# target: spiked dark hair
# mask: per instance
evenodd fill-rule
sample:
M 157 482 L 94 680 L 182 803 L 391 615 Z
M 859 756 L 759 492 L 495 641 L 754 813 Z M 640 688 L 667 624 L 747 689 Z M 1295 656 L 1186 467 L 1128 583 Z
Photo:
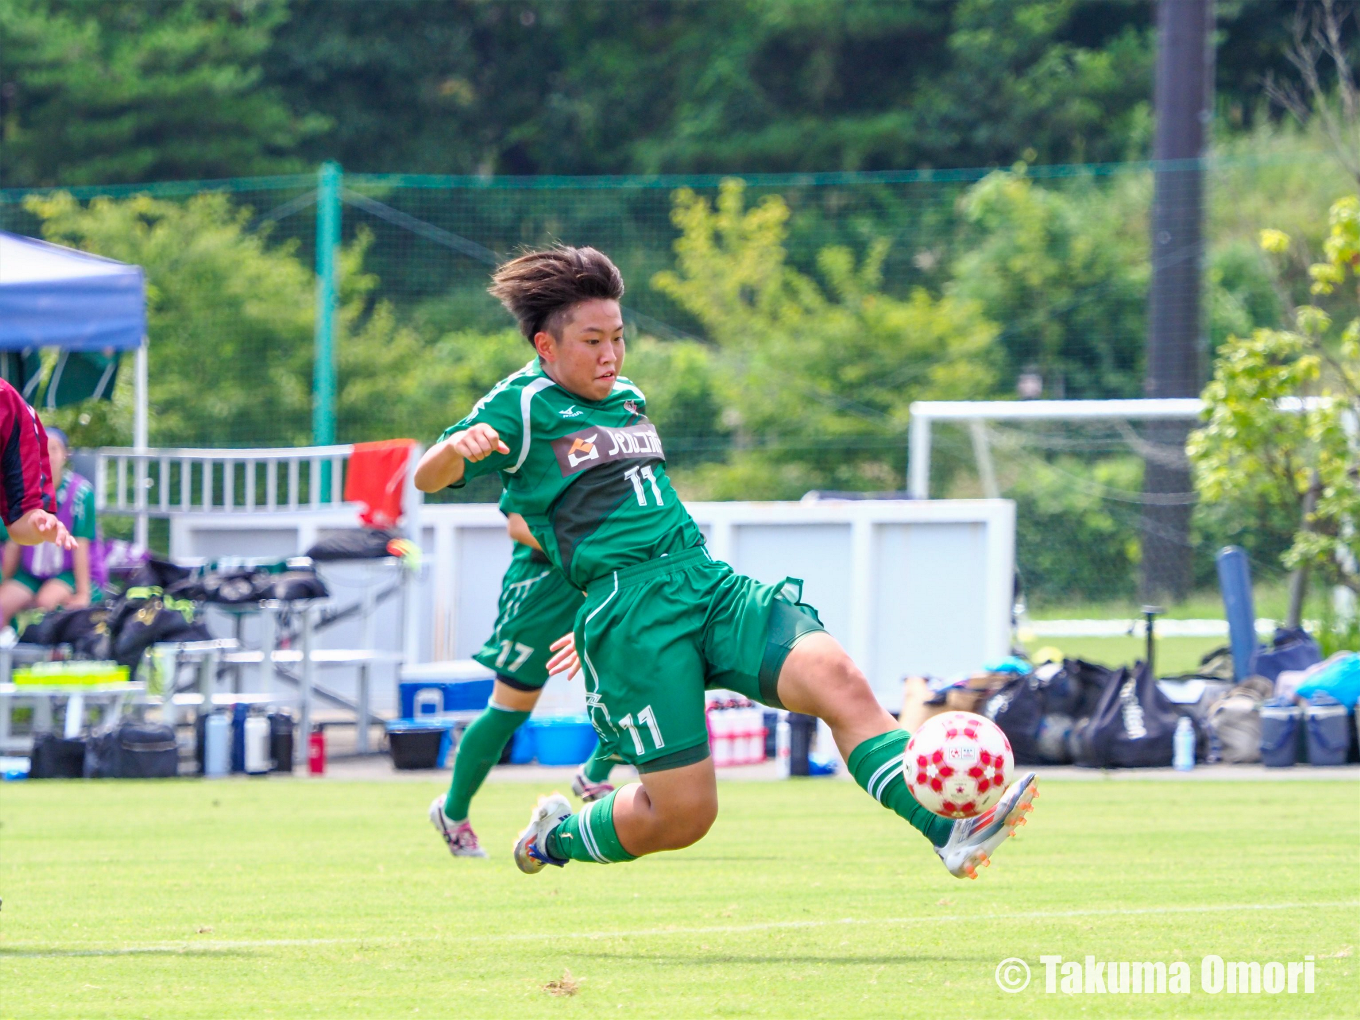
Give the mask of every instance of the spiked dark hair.
M 571 307 L 582 301 L 594 299 L 620 300 L 625 290 L 620 272 L 608 257 L 592 247 L 572 247 L 560 245 L 549 249 L 530 251 L 500 266 L 493 275 L 489 292 L 515 317 L 522 333 L 531 342 L 538 331 L 546 331 L 557 336 Z

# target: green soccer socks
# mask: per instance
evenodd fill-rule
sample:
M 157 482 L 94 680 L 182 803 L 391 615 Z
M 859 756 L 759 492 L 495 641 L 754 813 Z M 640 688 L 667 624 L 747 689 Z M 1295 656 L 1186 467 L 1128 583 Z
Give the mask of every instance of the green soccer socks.
M 856 782 L 884 806 L 895 812 L 929 839 L 933 846 L 943 846 L 949 840 L 953 822 L 930 812 L 914 799 L 907 788 L 903 774 L 903 754 L 910 736 L 905 730 L 891 730 L 863 742 L 851 752 L 847 765 Z
M 483 713 L 466 728 L 458 745 L 450 788 L 446 798 L 444 810 L 450 820 L 459 821 L 467 820 L 470 801 L 482 784 L 490 770 L 499 760 L 506 745 L 515 731 L 529 716 L 529 712 L 509 710 L 491 702 Z
M 583 773 L 589 782 L 597 784 L 607 781 L 616 762 L 615 757 L 602 744 L 597 744 L 596 748 L 590 759 L 583 765 Z
M 601 800 L 587 805 L 580 811 L 559 823 L 547 836 L 544 848 L 548 855 L 560 861 L 569 860 L 603 863 L 616 863 L 634 860 L 635 856 L 627 852 L 620 843 L 613 821 L 613 803 L 618 791 L 614 791 Z

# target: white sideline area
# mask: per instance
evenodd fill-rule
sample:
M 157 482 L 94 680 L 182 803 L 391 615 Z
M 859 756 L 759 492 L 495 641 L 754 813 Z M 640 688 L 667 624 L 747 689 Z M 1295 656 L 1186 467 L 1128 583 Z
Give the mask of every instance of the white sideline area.
M 974 670 L 1009 653 L 1013 594 L 1015 508 L 1009 500 L 826 500 L 813 502 L 723 502 L 686 504 L 714 554 L 740 571 L 772 584 L 789 575 L 804 580 L 804 598 L 864 669 L 881 701 L 892 711 L 900 708 L 903 676 L 909 672 L 948 675 Z M 412 589 L 415 615 L 411 645 L 417 662 L 470 658 L 492 631 L 502 575 L 512 552 L 503 517 L 494 504 L 426 504 L 419 506 L 418 533 L 425 564 Z M 327 532 L 355 527 L 357 507 L 341 503 L 316 508 L 209 511 L 170 512 L 170 553 L 175 558 L 282 557 L 300 554 Z M 396 599 L 377 609 L 374 631 L 379 649 L 399 651 L 403 643 Z M 338 599 L 352 599 L 362 579 L 358 564 L 321 564 L 321 571 Z M 373 691 L 374 711 L 395 713 L 395 666 L 386 684 L 378 666 Z M 356 647 L 356 636 L 342 627 L 316 634 L 316 648 Z M 349 680 L 338 673 L 327 681 L 344 694 Z

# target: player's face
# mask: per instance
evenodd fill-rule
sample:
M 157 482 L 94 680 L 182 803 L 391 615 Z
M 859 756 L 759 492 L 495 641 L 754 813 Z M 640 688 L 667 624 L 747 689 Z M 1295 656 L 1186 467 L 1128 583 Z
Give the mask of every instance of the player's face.
M 566 390 L 584 399 L 598 401 L 608 396 L 622 369 L 625 351 L 622 314 L 618 301 L 603 299 L 592 299 L 575 304 L 560 331 L 560 339 L 545 331 L 535 334 L 535 344 L 548 375 Z

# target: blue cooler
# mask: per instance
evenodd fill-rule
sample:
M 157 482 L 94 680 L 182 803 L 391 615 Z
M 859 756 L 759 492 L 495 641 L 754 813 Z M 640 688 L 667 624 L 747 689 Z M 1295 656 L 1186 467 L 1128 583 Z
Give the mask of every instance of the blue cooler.
M 535 731 L 531 723 L 527 721 L 517 728 L 512 738 L 509 759 L 509 764 L 522 765 L 533 763 L 535 755 Z
M 524 728 L 531 729 L 535 756 L 541 765 L 578 765 L 586 761 L 592 754 L 597 744 L 597 737 L 588 717 L 578 716 L 530 720 Z
M 454 660 L 408 666 L 402 669 L 399 684 L 401 716 L 408 719 L 429 719 L 449 712 L 480 711 L 489 701 L 494 684 L 494 673 L 473 660 Z
M 1268 700 L 1262 704 L 1259 710 L 1261 721 L 1261 759 L 1263 764 L 1269 767 L 1291 767 L 1298 761 L 1301 732 L 1302 709 L 1289 697 L 1276 697 Z
M 1346 763 L 1350 742 L 1350 727 L 1349 714 L 1344 704 L 1325 692 L 1317 691 L 1310 696 L 1304 709 L 1308 760 L 1311 765 L 1318 766 L 1342 765 Z

